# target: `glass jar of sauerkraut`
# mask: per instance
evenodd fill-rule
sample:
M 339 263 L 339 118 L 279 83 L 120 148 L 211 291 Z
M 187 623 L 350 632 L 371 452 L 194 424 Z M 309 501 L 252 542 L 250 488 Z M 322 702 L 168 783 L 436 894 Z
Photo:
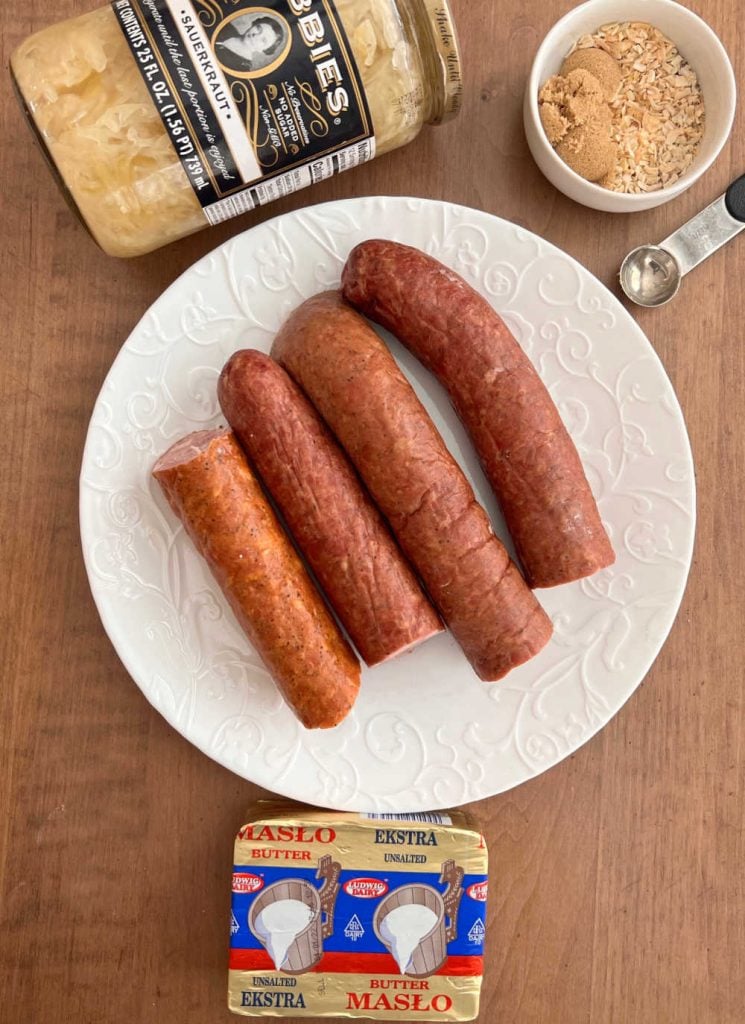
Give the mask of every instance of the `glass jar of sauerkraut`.
M 123 257 L 140 255 L 412 141 L 424 124 L 439 124 L 457 113 L 461 95 L 460 60 L 448 0 L 264 0 L 260 5 L 249 0 L 114 0 L 112 5 L 39 31 L 20 45 L 11 57 L 11 72 L 25 110 L 53 168 L 76 212 L 104 252 Z

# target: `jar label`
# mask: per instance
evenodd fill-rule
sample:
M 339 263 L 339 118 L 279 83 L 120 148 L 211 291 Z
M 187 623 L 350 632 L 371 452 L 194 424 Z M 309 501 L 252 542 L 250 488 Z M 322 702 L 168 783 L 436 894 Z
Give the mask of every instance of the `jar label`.
M 266 0 L 261 4 L 243 0 L 113 0 L 112 6 L 154 104 L 208 221 L 213 225 L 375 157 L 373 126 L 360 75 L 333 0 Z

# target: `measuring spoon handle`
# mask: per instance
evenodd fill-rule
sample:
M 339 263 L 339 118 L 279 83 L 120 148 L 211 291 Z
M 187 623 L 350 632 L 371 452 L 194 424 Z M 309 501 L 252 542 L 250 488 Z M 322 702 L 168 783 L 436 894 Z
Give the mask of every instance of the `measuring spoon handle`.
M 725 194 L 725 200 L 728 212 L 735 219 L 745 224 L 745 174 L 734 181 Z
M 727 243 L 745 228 L 745 174 L 733 182 L 725 193 L 661 243 L 661 247 L 671 254 L 679 265 L 681 276 L 689 272 Z

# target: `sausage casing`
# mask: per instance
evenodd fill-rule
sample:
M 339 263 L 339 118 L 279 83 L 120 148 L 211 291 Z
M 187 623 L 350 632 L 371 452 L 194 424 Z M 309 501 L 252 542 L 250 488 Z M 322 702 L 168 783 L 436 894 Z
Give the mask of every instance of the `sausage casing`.
M 222 410 L 246 453 L 281 512 L 299 548 L 309 564 L 347 633 L 369 666 L 380 663 L 442 631 L 442 625 L 413 572 L 347 458 L 309 401 L 282 367 L 264 353 L 252 350 L 236 351 L 223 369 L 217 389 Z
M 388 329 L 440 380 L 470 435 L 501 507 L 529 583 L 535 587 L 551 587 L 586 577 L 612 564 L 616 558 L 601 520 L 578 453 L 547 390 L 533 366 L 492 306 L 457 274 L 416 248 L 385 240 L 369 240 L 358 245 L 350 254 L 343 275 L 343 295 L 357 308 Z
M 197 432 L 176 443 L 157 462 L 152 473 L 200 554 L 204 557 L 240 623 L 291 708 L 306 728 L 330 728 L 340 723 L 350 711 L 359 691 L 360 665 L 337 626 L 266 499 L 233 434 L 218 430 Z
M 292 314 L 275 340 L 271 353 L 299 383 L 342 444 L 426 586 L 429 593 L 478 675 L 485 680 L 496 680 L 537 653 L 551 637 L 551 623 L 498 540 L 465 475 L 449 453 L 437 429 L 381 339 L 335 291 L 311 298 Z

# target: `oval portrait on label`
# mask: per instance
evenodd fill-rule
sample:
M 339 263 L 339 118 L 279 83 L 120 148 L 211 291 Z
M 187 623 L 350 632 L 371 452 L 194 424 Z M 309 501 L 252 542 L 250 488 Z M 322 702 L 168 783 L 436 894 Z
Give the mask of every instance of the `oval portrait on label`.
M 386 882 L 380 879 L 360 877 L 348 880 L 343 887 L 345 892 L 351 896 L 364 899 L 374 899 L 386 894 L 389 888 Z
M 271 73 L 284 61 L 291 48 L 292 40 L 290 25 L 284 17 L 269 8 L 253 7 L 250 12 L 238 11 L 225 18 L 218 26 L 212 37 L 212 48 L 221 67 L 230 75 L 241 78 L 257 78 Z

